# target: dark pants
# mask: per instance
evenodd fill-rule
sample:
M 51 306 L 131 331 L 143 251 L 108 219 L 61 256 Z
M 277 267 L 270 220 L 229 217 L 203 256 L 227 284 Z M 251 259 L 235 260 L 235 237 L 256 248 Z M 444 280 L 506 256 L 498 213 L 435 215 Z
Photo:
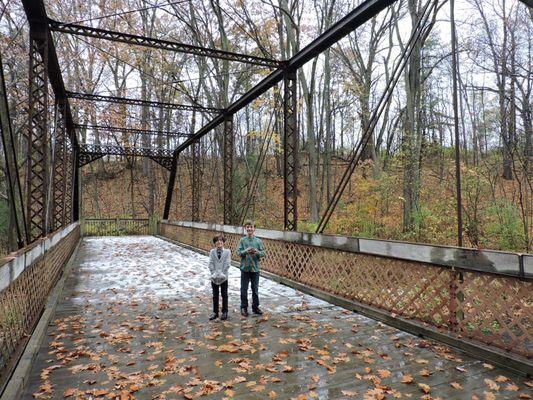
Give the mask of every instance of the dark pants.
M 217 285 L 211 282 L 213 293 L 213 313 L 218 315 L 219 311 L 219 287 L 221 292 L 222 298 L 222 313 L 228 313 L 228 280 L 219 285 Z
M 252 295 L 252 308 L 256 310 L 259 306 L 258 288 L 259 284 L 259 278 L 260 274 L 259 272 L 243 271 L 241 269 L 241 308 L 248 308 L 248 300 L 247 296 L 248 292 L 248 285 L 251 281 Z

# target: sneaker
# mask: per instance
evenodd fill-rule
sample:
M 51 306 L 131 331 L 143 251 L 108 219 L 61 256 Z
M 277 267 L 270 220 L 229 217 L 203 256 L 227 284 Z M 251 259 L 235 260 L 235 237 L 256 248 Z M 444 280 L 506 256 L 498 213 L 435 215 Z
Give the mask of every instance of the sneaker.
M 218 318 L 218 314 L 217 313 L 213 313 L 209 318 L 210 321 L 215 319 Z
M 263 312 L 258 308 L 254 308 L 253 311 L 254 314 L 259 315 L 263 315 Z
M 248 313 L 247 308 L 241 308 L 241 315 L 244 317 L 248 317 L 249 314 Z
M 219 319 L 223 320 L 227 320 L 227 312 L 222 312 L 221 318 Z

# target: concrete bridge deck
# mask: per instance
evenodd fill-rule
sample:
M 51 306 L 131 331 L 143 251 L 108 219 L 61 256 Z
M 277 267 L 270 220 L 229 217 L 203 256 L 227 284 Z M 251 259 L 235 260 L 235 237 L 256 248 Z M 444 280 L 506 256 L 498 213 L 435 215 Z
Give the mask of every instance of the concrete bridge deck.
M 390 399 L 394 398 L 459 399 L 504 399 L 531 398 L 531 380 L 477 360 L 441 344 L 424 340 L 265 279 L 261 279 L 260 296 L 265 316 L 242 319 L 239 314 L 239 270 L 231 268 L 229 286 L 230 313 L 228 322 L 209 322 L 211 297 L 207 266 L 207 257 L 154 237 L 125 237 L 84 238 L 34 365 L 23 398 L 70 399 L 110 398 L 125 399 L 272 399 Z

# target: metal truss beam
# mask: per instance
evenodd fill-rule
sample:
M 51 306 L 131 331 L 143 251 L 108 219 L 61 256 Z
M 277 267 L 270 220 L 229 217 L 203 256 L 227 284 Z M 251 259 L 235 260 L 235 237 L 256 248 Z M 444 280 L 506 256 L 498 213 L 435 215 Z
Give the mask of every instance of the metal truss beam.
M 168 170 L 171 170 L 173 154 L 171 150 L 156 148 L 126 147 L 110 145 L 82 144 L 79 147 L 77 166 L 81 167 L 107 155 L 137 156 L 150 158 Z
M 309 61 L 350 33 L 384 9 L 398 0 L 366 0 L 343 18 L 332 26 L 299 52 L 281 66 L 266 77 L 237 100 L 228 107 L 225 111 L 226 114 L 233 114 L 242 109 L 270 89 L 283 80 L 286 72 L 295 71 Z M 221 113 L 196 132 L 193 136 L 177 147 L 175 151 L 179 153 L 220 124 L 224 122 L 224 114 Z
M 173 137 L 188 137 L 192 134 L 176 132 L 168 131 L 147 130 L 130 128 L 111 126 L 87 125 L 80 124 L 76 124 L 75 129 L 105 131 L 109 132 L 124 133 L 140 134 L 147 135 L 159 135 Z
M 48 177 L 48 140 L 47 133 L 48 95 L 47 52 L 48 38 L 44 32 L 37 32 L 30 27 L 30 60 L 29 83 L 29 123 L 27 156 L 26 191 L 27 197 L 26 206 L 27 210 L 26 214 L 29 238 L 29 242 L 33 242 L 47 233 L 47 222 L 46 217 Z
M 64 23 L 49 19 L 49 26 L 52 31 L 107 40 L 148 47 L 196 55 L 245 63 L 273 68 L 277 68 L 281 63 L 278 61 L 261 57 L 208 48 L 153 38 L 85 26 L 74 24 Z
M 285 75 L 284 82 L 284 95 L 283 100 L 284 122 L 283 149 L 284 147 L 284 230 L 297 231 L 297 188 L 298 166 L 298 139 L 297 116 L 297 85 L 296 72 L 290 72 Z
M 234 154 L 234 145 L 235 139 L 233 121 L 233 116 L 227 116 L 224 122 L 223 151 L 224 195 L 223 199 L 224 205 L 224 224 L 229 225 L 233 225 L 235 221 L 234 220 L 233 190 L 233 176 L 234 172 L 233 168 Z
M 163 219 L 166 220 L 169 218 L 170 208 L 174 189 L 176 177 L 177 170 L 178 154 L 174 153 L 172 158 L 172 162 L 170 172 L 169 180 L 167 188 L 167 193 L 165 202 L 165 206 L 163 215 Z
M 171 103 L 150 101 L 137 99 L 125 98 L 120 97 L 99 95 L 74 92 L 67 92 L 67 97 L 70 98 L 91 101 L 99 101 L 122 104 L 157 107 L 168 109 L 189 111 L 208 112 L 215 113 L 224 111 L 222 109 L 190 105 L 186 105 Z
M 201 148 L 199 140 L 193 144 L 191 148 L 192 152 L 192 178 L 191 182 L 192 190 L 192 200 L 191 207 L 192 205 L 191 216 L 193 222 L 200 222 L 200 194 L 202 174 L 201 165 Z
M 10 115 L 6 88 L 5 83 L 2 58 L 0 53 L 0 130 L 1 142 L 4 155 L 4 161 L 7 191 L 10 201 L 11 208 L 10 212 L 14 222 L 17 239 L 17 245 L 19 249 L 23 247 L 25 242 L 29 242 L 27 232 L 25 214 L 23 205 L 22 192 L 18 167 L 17 155 Z M 20 220 L 18 214 L 20 209 L 21 215 Z
M 53 39 L 48 27 L 48 18 L 43 0 L 21 0 L 31 29 L 42 32 L 47 37 L 48 44 L 45 50 L 43 47 L 42 51 L 46 51 L 47 54 L 41 54 L 42 58 L 47 60 L 48 76 L 49 82 L 54 92 L 56 98 L 66 109 L 66 127 L 72 146 L 76 147 L 78 143 L 75 133 L 73 120 L 70 107 L 66 93 L 65 87 Z
M 65 115 L 65 108 L 56 103 L 56 113 L 54 134 L 53 151 L 52 197 L 51 216 L 50 226 L 52 231 L 58 229 L 66 225 L 65 205 L 66 201 L 67 181 L 68 170 L 67 139 Z

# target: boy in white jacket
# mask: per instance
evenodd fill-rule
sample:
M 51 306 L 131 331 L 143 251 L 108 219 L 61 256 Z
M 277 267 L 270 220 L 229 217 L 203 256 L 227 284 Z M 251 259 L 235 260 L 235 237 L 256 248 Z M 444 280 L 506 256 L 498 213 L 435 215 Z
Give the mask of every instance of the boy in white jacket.
M 228 272 L 231 261 L 231 250 L 223 248 L 226 240 L 222 235 L 213 237 L 213 243 L 215 244 L 215 248 L 211 249 L 209 256 L 209 268 L 211 276 L 211 284 L 213 292 L 213 312 L 209 319 L 209 320 L 213 320 L 219 317 L 219 288 L 222 296 L 222 309 L 221 320 L 226 320 L 228 311 Z

